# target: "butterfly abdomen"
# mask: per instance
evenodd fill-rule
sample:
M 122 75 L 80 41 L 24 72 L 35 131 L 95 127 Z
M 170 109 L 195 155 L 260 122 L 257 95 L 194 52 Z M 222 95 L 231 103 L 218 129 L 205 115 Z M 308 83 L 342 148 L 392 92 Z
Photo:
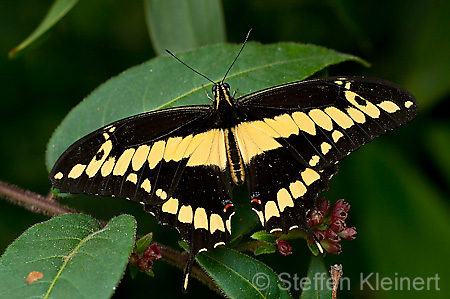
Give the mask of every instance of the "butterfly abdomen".
M 231 177 L 233 181 L 236 185 L 242 185 L 245 180 L 245 174 L 243 162 L 240 152 L 237 146 L 237 142 L 234 135 L 233 128 L 230 130 L 226 129 L 225 139 L 230 170 Z

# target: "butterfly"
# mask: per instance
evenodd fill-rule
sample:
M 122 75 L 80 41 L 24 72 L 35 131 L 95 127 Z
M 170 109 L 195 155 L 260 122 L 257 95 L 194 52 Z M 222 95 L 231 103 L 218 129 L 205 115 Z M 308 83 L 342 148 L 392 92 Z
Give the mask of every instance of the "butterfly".
M 376 137 L 413 120 L 417 113 L 417 103 L 413 95 L 404 89 L 387 81 L 362 77 L 331 77 L 294 82 L 262 90 L 237 98 L 230 94 L 230 87 L 225 81 L 226 74 L 221 82 L 214 82 L 212 104 L 172 108 L 140 114 L 113 122 L 83 137 L 70 146 L 58 159 L 49 175 L 54 188 L 62 192 L 92 194 L 125 198 L 141 203 L 145 211 L 155 216 L 160 224 L 175 227 L 190 247 L 190 256 L 185 272 L 183 289 L 186 290 L 191 266 L 197 254 L 228 243 L 231 237 L 231 219 L 236 209 L 232 199 L 232 186 L 247 184 L 252 208 L 267 231 L 287 233 L 295 228 L 303 229 L 314 239 L 320 252 L 322 248 L 306 221 L 307 214 L 315 209 L 318 193 L 328 188 L 329 179 L 338 172 L 337 163 L 353 151 Z

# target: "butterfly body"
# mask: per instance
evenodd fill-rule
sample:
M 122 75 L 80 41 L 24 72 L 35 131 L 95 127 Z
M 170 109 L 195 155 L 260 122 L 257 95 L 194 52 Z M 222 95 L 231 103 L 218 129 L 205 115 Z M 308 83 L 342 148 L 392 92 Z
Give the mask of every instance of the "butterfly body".
M 353 151 L 376 137 L 413 119 L 417 112 L 417 102 L 409 92 L 389 82 L 361 77 L 332 77 L 295 82 L 256 92 L 236 99 L 230 95 L 230 85 L 220 82 L 213 86 L 213 104 L 168 109 L 146 113 L 119 120 L 95 131 L 77 141 L 63 153 L 50 173 L 51 184 L 62 192 L 96 194 L 126 198 L 141 203 L 146 211 L 154 215 L 160 223 L 177 228 L 183 239 L 190 243 L 191 263 L 196 253 L 229 243 L 231 234 L 231 218 L 236 210 L 232 200 L 232 186 L 247 183 L 252 208 L 267 231 L 286 233 L 297 227 L 311 233 L 306 221 L 307 212 L 315 209 L 317 194 L 328 187 L 328 182 L 337 171 L 337 163 Z

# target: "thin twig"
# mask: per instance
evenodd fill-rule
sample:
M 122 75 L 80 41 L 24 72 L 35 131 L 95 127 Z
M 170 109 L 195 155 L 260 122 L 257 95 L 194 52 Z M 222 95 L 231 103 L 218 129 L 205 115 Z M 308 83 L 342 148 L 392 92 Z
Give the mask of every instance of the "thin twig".
M 42 213 L 46 215 L 55 216 L 64 214 L 69 213 L 76 213 L 76 211 L 67 207 L 60 205 L 57 201 L 53 200 L 51 194 L 46 198 L 39 194 L 26 190 L 24 190 L 16 186 L 8 184 L 4 182 L 0 181 L 0 196 L 12 203 L 20 206 L 33 212 Z

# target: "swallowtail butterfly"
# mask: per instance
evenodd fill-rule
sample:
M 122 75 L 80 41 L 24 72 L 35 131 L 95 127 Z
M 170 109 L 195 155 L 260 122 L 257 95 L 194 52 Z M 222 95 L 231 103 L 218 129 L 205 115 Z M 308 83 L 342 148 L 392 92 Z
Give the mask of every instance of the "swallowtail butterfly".
M 408 122 L 417 115 L 417 102 L 412 94 L 398 86 L 386 81 L 361 77 L 330 77 L 290 83 L 259 91 L 237 98 L 230 95 L 230 86 L 222 80 L 214 83 L 212 90 L 214 97 L 212 104 L 174 108 L 144 113 L 116 121 L 87 135 L 74 143 L 59 158 L 49 175 L 54 187 L 61 192 L 92 194 L 125 198 L 141 203 L 146 211 L 154 215 L 159 223 L 177 228 L 184 240 L 190 244 L 190 257 L 185 273 L 184 288 L 186 290 L 190 267 L 198 253 L 228 243 L 231 235 L 231 219 L 236 209 L 232 200 L 232 186 L 247 183 L 252 208 L 267 231 L 288 233 L 292 229 L 299 228 L 314 236 L 306 221 L 306 214 L 315 208 L 318 193 L 327 188 L 329 180 L 337 171 L 337 162 L 376 137 Z M 323 250 L 316 238 L 319 251 Z

